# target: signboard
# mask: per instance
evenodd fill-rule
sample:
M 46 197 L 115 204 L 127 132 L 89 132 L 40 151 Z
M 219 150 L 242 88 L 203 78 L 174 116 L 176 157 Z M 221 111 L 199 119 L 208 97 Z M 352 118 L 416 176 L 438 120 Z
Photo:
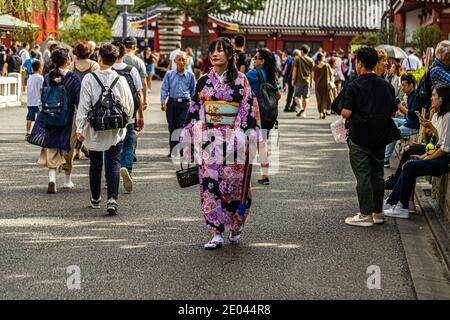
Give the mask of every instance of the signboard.
M 128 5 L 129 6 L 133 6 L 134 4 L 134 0 L 116 0 L 116 4 L 120 6 Z

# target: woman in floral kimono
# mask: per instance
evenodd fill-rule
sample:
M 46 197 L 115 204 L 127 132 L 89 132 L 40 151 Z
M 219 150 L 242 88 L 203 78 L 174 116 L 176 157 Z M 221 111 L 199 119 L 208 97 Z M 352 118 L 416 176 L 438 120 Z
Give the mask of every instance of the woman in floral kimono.
M 202 209 L 209 233 L 213 236 L 211 241 L 205 244 L 205 250 L 212 250 L 222 247 L 224 241 L 222 235 L 225 231 L 230 231 L 229 237 L 230 243 L 238 243 L 251 206 L 251 190 L 245 202 L 246 208 L 244 215 L 238 215 L 238 209 L 243 192 L 243 185 L 245 170 L 245 158 L 249 153 L 251 162 L 256 149 L 256 140 L 260 140 L 259 125 L 259 111 L 257 100 L 252 97 L 251 88 L 245 75 L 237 71 L 235 63 L 235 58 L 231 42 L 226 38 L 219 38 L 210 43 L 208 51 L 213 67 L 210 72 L 202 76 L 198 81 L 193 99 L 191 103 L 180 142 L 184 144 L 184 155 L 187 160 L 191 155 L 190 148 L 191 144 L 200 147 L 199 168 L 200 190 Z

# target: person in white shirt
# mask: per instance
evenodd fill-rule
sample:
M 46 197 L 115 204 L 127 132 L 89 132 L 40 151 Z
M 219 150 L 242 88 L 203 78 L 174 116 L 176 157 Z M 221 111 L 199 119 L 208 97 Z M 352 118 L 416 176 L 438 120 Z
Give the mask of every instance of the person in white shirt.
M 21 50 L 20 49 L 19 53 L 20 58 L 21 56 L 22 64 L 26 61 L 24 60 L 30 59 L 29 50 L 30 47 L 28 43 L 24 43 Z
M 25 141 L 28 137 L 30 135 L 32 123 L 36 120 L 37 113 L 39 112 L 39 108 L 41 104 L 41 94 L 43 86 L 44 79 L 42 75 L 43 65 L 39 60 L 35 60 L 32 64 L 32 68 L 34 72 L 28 79 L 27 84 L 27 104 L 28 112 L 26 118 L 26 132 Z
M 144 116 L 142 106 L 143 104 L 142 83 L 140 75 L 138 71 L 135 67 L 130 66 L 123 62 L 123 58 L 125 54 L 125 47 L 123 43 L 119 41 L 113 41 L 112 45 L 116 46 L 119 50 L 119 55 L 117 61 L 111 68 L 126 78 L 134 97 L 134 112 L 132 120 L 127 126 L 127 133 L 123 145 L 120 174 L 122 178 L 125 191 L 132 192 L 133 188 L 133 180 L 131 176 L 133 167 L 133 163 L 135 151 L 136 131 L 140 132 L 143 128 L 144 124 Z
M 423 64 L 421 60 L 415 55 L 413 49 L 409 49 L 407 52 L 408 54 L 408 58 L 404 59 L 402 66 L 402 68 L 406 71 L 414 71 L 419 69 L 422 68 Z
M 117 81 L 112 90 L 115 95 L 116 99 L 120 100 L 125 112 L 128 114 L 128 122 L 130 122 L 133 114 L 134 107 L 132 94 L 126 79 L 111 68 L 115 63 L 119 55 L 119 50 L 114 46 L 110 44 L 106 44 L 101 47 L 99 51 L 99 60 L 100 70 L 97 70 L 92 73 L 85 76 L 82 82 L 81 87 L 80 99 L 77 113 L 76 124 L 77 139 L 83 142 L 86 147 L 90 150 L 90 167 L 89 174 L 90 178 L 91 200 L 91 207 L 99 210 L 101 201 L 101 180 L 103 164 L 105 162 L 105 173 L 107 185 L 107 211 L 109 215 L 116 215 L 118 212 L 118 206 L 117 201 L 119 188 L 121 159 L 123 142 L 125 138 L 127 129 L 123 128 L 111 130 L 99 131 L 95 131 L 90 125 L 88 121 L 89 113 L 100 98 L 102 94 L 102 88 L 93 75 L 98 77 L 103 86 L 108 87 L 117 79 Z
M 177 70 L 177 66 L 175 62 L 175 60 L 178 54 L 181 53 L 181 44 L 179 43 L 176 44 L 176 49 L 171 52 L 169 56 L 169 58 L 171 65 L 171 70 Z

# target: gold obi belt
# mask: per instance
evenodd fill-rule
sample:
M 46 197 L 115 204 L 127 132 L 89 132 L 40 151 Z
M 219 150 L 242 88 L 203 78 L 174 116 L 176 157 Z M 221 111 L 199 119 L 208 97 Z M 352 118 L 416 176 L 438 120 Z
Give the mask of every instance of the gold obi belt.
M 205 101 L 205 117 L 206 123 L 210 124 L 219 125 L 230 125 L 234 124 L 237 115 L 240 109 L 240 104 L 236 102 L 220 101 Z

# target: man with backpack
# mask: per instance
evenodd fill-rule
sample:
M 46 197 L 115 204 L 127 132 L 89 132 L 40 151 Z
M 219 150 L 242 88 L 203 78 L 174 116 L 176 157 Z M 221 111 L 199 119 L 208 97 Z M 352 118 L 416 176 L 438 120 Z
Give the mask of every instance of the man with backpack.
M 125 78 L 112 69 L 119 55 L 119 50 L 111 44 L 101 46 L 99 53 L 99 61 L 100 69 L 86 75 L 82 82 L 79 104 L 77 114 L 77 137 L 90 151 L 90 168 L 89 173 L 90 179 L 91 199 L 90 203 L 92 208 L 99 209 L 101 201 L 101 179 L 103 163 L 105 163 L 105 173 L 107 185 L 107 211 L 109 215 L 115 215 L 119 212 L 117 202 L 119 189 L 122 148 L 126 133 L 126 125 L 131 121 L 134 107 L 133 96 Z
M 143 103 L 142 84 L 138 70 L 134 67 L 130 66 L 123 62 L 123 57 L 125 54 L 125 47 L 123 43 L 119 41 L 113 41 L 112 45 L 116 46 L 119 50 L 119 55 L 117 61 L 111 68 L 126 79 L 133 96 L 134 112 L 131 121 L 127 126 L 127 133 L 123 145 L 120 174 L 123 180 L 124 189 L 128 192 L 132 192 L 133 188 L 133 181 L 131 177 L 133 167 L 134 149 L 136 137 L 135 127 L 137 131 L 141 131 L 144 125 L 144 117 L 142 107 Z

